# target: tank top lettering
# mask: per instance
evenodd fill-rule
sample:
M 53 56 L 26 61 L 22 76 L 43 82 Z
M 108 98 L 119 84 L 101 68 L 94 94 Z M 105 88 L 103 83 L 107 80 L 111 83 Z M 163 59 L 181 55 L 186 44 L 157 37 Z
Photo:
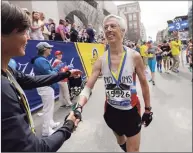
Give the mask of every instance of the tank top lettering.
M 116 82 L 114 78 L 118 79 L 118 75 L 120 74 L 120 65 L 116 73 L 111 71 L 110 70 L 108 63 L 108 52 L 105 52 L 102 58 L 102 71 L 104 82 L 106 95 L 106 99 L 107 103 L 114 107 L 118 109 L 124 110 L 128 110 L 133 108 L 132 101 L 132 94 L 136 94 L 137 93 L 136 91 L 135 72 L 132 55 L 133 50 L 131 50 L 128 48 L 127 47 L 126 52 L 127 52 L 125 60 L 125 64 L 122 70 L 122 72 L 118 83 Z M 121 63 L 123 59 L 124 58 L 122 58 Z

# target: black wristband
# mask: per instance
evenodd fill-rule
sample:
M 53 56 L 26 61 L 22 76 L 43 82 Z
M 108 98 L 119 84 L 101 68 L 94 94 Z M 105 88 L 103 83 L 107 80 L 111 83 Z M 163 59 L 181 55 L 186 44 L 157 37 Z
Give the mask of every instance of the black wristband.
M 62 128 L 66 128 L 68 131 L 72 133 L 75 125 L 73 124 L 75 123 L 71 120 L 66 120 L 63 125 Z

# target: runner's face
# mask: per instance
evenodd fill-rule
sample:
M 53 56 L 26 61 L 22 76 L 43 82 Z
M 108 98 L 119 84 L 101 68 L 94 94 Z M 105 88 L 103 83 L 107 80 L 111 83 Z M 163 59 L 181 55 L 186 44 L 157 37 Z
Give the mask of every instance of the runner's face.
M 25 51 L 27 43 L 28 38 L 29 40 L 28 30 L 24 30 L 26 31 L 20 32 L 18 33 L 17 31 L 13 31 L 10 35 L 6 36 L 2 36 L 2 44 L 5 51 L 4 54 L 2 49 L 2 52 L 3 54 L 8 56 L 10 57 L 19 56 L 23 56 L 25 55 Z
M 123 33 L 124 32 L 122 32 L 120 27 L 119 24 L 118 24 L 116 19 L 112 18 L 108 19 L 104 24 L 104 30 L 105 36 L 109 44 L 114 43 L 121 41 L 122 43 Z

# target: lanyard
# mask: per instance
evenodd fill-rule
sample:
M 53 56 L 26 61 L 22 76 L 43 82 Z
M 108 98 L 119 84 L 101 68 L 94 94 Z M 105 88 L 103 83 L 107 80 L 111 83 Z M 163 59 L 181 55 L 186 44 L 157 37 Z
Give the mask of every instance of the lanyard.
M 29 104 L 27 100 L 27 97 L 26 97 L 24 92 L 23 89 L 22 90 L 20 86 L 10 72 L 7 70 L 7 73 L 8 79 L 15 87 L 19 93 L 21 98 L 21 100 L 22 102 L 27 115 L 28 120 L 30 125 L 30 127 L 33 133 L 35 133 L 35 128 L 32 117 L 30 110 Z
M 113 79 L 118 87 L 120 82 L 121 82 L 121 78 L 124 66 L 126 61 L 127 51 L 125 47 L 123 47 L 124 51 L 124 53 L 123 53 L 121 61 L 119 65 L 117 79 L 116 77 L 113 73 L 111 69 L 111 62 L 110 53 L 110 49 L 108 49 L 108 63 L 109 69 L 113 78 Z

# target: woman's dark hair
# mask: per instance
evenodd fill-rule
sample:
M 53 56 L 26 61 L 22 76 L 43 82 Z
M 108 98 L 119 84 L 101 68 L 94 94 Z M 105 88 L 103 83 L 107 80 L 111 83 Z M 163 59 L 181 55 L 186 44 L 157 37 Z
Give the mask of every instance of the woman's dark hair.
M 59 22 L 59 24 L 64 24 L 64 20 L 60 19 Z
M 1 10 L 1 23 L 2 28 L 1 31 L 2 35 L 8 35 L 12 33 L 16 28 L 17 32 L 22 32 L 28 29 L 29 29 L 30 25 L 30 19 L 28 15 L 20 8 L 14 5 L 7 2 L 2 1 Z

